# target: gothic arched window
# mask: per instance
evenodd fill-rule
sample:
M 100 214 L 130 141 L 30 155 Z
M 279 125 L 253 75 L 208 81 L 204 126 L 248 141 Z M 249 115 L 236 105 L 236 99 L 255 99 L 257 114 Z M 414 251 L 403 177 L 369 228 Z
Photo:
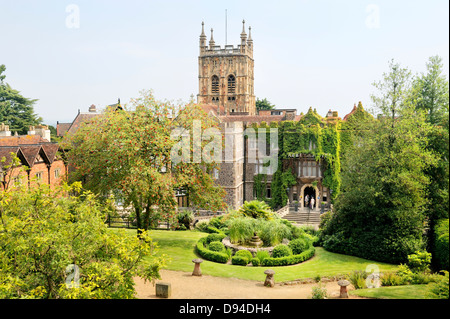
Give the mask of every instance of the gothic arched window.
M 219 92 L 219 80 L 218 76 L 214 75 L 212 78 L 212 94 L 218 94 Z
M 229 75 L 228 78 L 228 93 L 235 93 L 236 84 L 236 80 L 234 76 L 233 75 Z

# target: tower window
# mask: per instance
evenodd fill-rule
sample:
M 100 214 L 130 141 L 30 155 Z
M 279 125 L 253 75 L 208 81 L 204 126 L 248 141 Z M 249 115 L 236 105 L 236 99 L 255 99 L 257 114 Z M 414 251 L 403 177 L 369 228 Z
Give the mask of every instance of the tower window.
M 219 79 L 215 74 L 212 78 L 212 94 L 218 94 L 219 92 Z
M 235 93 L 236 84 L 236 80 L 234 76 L 233 75 L 229 75 L 228 80 L 228 93 Z

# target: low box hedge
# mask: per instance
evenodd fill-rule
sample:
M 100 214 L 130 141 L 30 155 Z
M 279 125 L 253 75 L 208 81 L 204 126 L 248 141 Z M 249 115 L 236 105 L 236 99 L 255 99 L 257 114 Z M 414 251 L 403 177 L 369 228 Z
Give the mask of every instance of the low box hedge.
M 314 256 L 315 252 L 315 249 L 316 248 L 312 247 L 298 255 L 292 255 L 284 257 L 280 257 L 276 258 L 270 257 L 264 259 L 261 264 L 263 266 L 283 266 L 297 264 L 309 259 Z
M 240 256 L 236 256 L 236 255 L 232 257 L 231 261 L 233 265 L 239 265 L 246 266 L 249 262 L 249 261 L 246 257 Z
M 197 242 L 196 249 L 199 255 L 205 259 L 208 260 L 221 263 L 226 263 L 228 260 L 228 255 L 224 253 L 212 251 L 208 249 L 204 246 L 207 240 L 206 236 L 202 238 Z

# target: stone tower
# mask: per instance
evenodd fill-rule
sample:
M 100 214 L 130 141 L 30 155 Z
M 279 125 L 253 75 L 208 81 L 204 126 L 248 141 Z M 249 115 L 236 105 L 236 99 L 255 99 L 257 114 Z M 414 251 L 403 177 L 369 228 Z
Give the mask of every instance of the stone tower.
M 218 106 L 218 112 L 222 115 L 229 115 L 235 113 L 239 114 L 246 113 L 250 115 L 256 114 L 255 98 L 254 93 L 254 71 L 253 48 L 253 41 L 251 37 L 251 26 L 249 30 L 248 38 L 245 29 L 245 21 L 243 21 L 243 28 L 240 35 L 241 41 L 240 45 L 235 46 L 231 45 L 226 45 L 222 49 L 220 45 L 216 45 L 213 36 L 213 29 L 211 29 L 211 38 L 207 46 L 207 38 L 204 31 L 204 24 L 202 21 L 202 32 L 200 36 L 199 77 L 199 86 L 198 103 L 205 104 L 213 104 Z

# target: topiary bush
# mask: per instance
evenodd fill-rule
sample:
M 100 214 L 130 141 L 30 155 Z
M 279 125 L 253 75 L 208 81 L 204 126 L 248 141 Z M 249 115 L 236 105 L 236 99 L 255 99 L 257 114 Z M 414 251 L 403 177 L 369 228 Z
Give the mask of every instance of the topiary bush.
M 247 263 L 249 263 L 253 257 L 252 253 L 250 251 L 243 249 L 244 250 L 240 250 L 235 253 L 235 256 L 238 256 L 246 258 L 248 260 Z
M 260 262 L 261 263 L 262 263 L 264 259 L 269 258 L 270 256 L 269 252 L 265 250 L 258 250 L 256 253 L 256 257 Z
M 221 263 L 225 263 L 229 260 L 229 256 L 225 253 L 221 252 L 217 252 L 210 250 L 204 246 L 207 244 L 207 237 L 203 237 L 205 238 L 202 238 L 197 242 L 196 249 L 199 255 L 205 259 L 208 260 Z
M 209 243 L 208 248 L 209 250 L 217 252 L 223 252 L 225 251 L 225 247 L 223 243 L 219 241 L 213 241 Z
M 296 255 L 301 253 L 305 251 L 311 246 L 309 241 L 303 238 L 298 238 L 289 242 L 288 247 L 292 250 L 292 254 Z
M 287 245 L 283 244 L 278 244 L 280 245 L 275 246 L 272 252 L 272 258 L 276 258 L 289 256 L 292 255 L 292 250 Z

